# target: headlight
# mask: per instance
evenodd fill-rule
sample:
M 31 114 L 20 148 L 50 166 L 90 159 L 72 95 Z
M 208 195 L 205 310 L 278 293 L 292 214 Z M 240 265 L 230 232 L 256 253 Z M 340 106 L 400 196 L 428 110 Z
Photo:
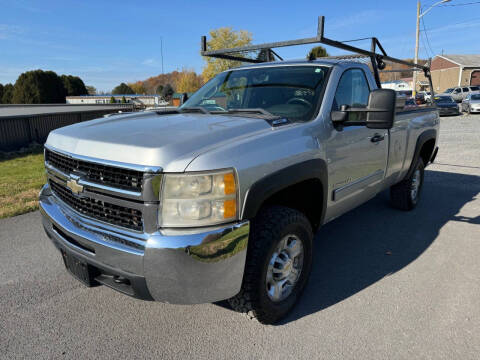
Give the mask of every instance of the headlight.
M 208 226 L 233 221 L 237 219 L 237 186 L 234 172 L 230 170 L 205 173 L 164 174 L 162 190 L 160 196 L 159 227 L 185 227 Z

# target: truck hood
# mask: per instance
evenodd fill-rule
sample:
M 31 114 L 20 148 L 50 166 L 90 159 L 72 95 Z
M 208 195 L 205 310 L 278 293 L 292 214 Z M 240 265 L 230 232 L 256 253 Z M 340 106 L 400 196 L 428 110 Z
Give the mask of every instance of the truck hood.
M 152 112 L 146 112 L 140 114 L 118 115 L 75 124 L 52 131 L 49 135 L 47 141 L 48 145 L 58 150 L 99 159 L 139 165 L 160 167 L 166 172 L 182 172 L 192 160 L 200 154 L 211 149 L 247 136 L 251 136 L 259 132 L 266 132 L 272 128 L 264 119 L 222 115 L 196 114 L 184 114 L 162 115 Z

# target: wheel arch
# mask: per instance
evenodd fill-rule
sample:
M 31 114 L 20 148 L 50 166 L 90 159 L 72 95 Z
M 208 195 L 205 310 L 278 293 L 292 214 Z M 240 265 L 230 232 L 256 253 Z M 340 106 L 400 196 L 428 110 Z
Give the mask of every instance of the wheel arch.
M 407 178 L 411 176 L 414 170 L 415 165 L 420 157 L 423 159 L 424 164 L 425 168 L 435 152 L 435 147 L 437 136 L 437 129 L 428 129 L 420 134 L 417 140 L 414 153 L 411 164 L 405 178 Z
M 327 190 L 328 182 L 326 161 L 320 159 L 314 159 L 292 165 L 268 175 L 255 182 L 250 188 L 247 194 L 243 210 L 242 219 L 253 219 L 258 213 L 263 208 L 270 205 L 281 205 L 290 207 L 298 210 L 302 212 L 306 215 L 310 222 L 314 231 L 322 224 L 324 219 L 327 201 Z

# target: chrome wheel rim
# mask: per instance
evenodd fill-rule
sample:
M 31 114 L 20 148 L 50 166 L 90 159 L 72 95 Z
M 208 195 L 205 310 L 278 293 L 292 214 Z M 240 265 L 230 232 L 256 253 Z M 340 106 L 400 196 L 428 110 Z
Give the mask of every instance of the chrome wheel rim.
M 284 300 L 290 295 L 298 281 L 302 270 L 304 258 L 304 249 L 302 241 L 295 235 L 286 235 L 279 243 L 269 262 L 266 277 L 266 289 L 268 297 L 274 302 L 278 302 Z
M 421 175 L 420 170 L 417 169 L 414 173 L 412 180 L 411 191 L 411 198 L 414 202 L 417 199 L 420 186 L 421 179 Z

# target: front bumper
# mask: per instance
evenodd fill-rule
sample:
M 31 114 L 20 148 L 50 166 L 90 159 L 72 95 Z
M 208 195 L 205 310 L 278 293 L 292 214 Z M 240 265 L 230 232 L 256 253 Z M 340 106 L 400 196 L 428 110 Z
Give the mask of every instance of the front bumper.
M 452 107 L 450 108 L 438 108 L 439 112 L 439 115 L 443 116 L 444 115 L 457 115 L 460 113 L 458 107 Z
M 129 231 L 87 218 L 69 208 L 51 193 L 49 186 L 45 184 L 40 194 L 40 210 L 43 216 L 43 225 L 48 236 L 57 248 L 72 254 L 96 268 L 101 275 L 96 280 L 101 283 L 127 294 L 138 298 L 180 304 L 191 304 L 211 302 L 227 299 L 237 294 L 242 284 L 249 231 L 249 221 L 203 230 L 166 230 L 149 234 Z M 114 275 L 128 280 L 120 285 L 111 280 Z

